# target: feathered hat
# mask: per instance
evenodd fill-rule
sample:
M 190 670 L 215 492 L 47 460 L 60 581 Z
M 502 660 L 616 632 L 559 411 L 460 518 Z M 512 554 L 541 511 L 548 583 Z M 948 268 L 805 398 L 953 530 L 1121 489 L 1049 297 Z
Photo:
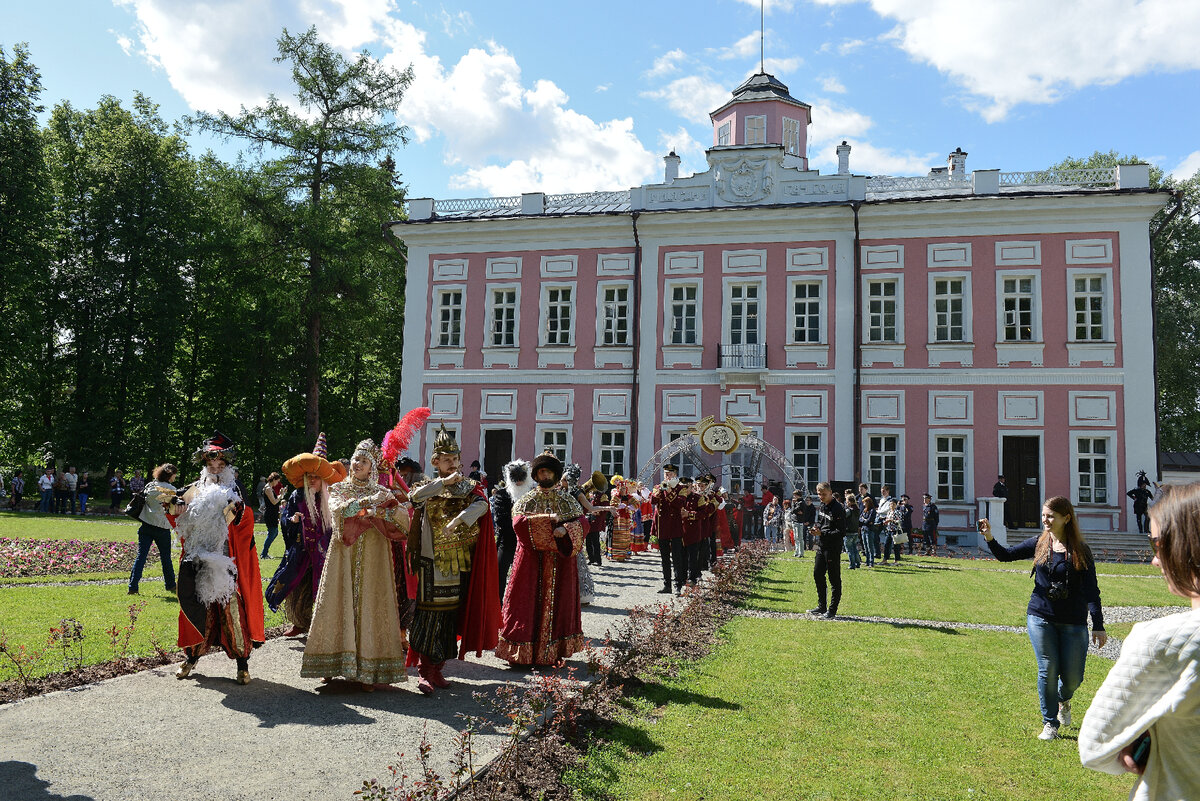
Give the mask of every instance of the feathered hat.
M 329 461 L 325 434 L 320 432 L 312 452 L 301 453 L 285 461 L 282 467 L 282 472 L 291 484 L 298 488 L 303 487 L 305 474 L 311 475 L 329 484 L 340 482 L 347 476 L 346 467 L 339 461 Z
M 236 448 L 231 440 L 225 435 L 216 430 L 212 435 L 203 441 L 198 449 L 193 455 L 194 462 L 201 465 L 208 459 L 220 457 L 228 464 L 233 464 L 236 458 Z
M 381 450 L 384 463 L 388 466 L 396 466 L 398 458 L 403 451 L 407 449 L 417 431 L 424 426 L 431 413 L 431 409 L 427 407 L 419 407 L 410 411 L 403 416 L 392 430 L 388 431 L 383 438 Z
M 448 455 L 457 455 L 461 453 L 460 448 L 453 436 L 445 427 L 442 422 L 435 436 L 433 448 L 433 457 Z

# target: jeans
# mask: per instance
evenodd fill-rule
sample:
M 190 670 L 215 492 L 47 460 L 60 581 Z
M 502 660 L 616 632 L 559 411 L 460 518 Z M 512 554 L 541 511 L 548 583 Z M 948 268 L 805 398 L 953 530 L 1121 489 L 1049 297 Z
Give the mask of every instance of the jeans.
M 1070 701 L 1083 679 L 1089 636 L 1087 626 L 1083 624 L 1067 624 L 1051 622 L 1031 614 L 1027 616 L 1028 632 L 1038 666 L 1038 692 L 1044 722 L 1058 728 L 1058 704 L 1063 701 Z
M 42 490 L 39 504 L 38 511 L 48 513 L 52 511 L 53 496 L 54 492 L 51 488 L 47 490 Z
M 859 535 L 857 533 L 843 536 L 845 550 L 848 555 L 849 565 L 849 569 L 856 569 L 861 566 L 861 561 L 858 550 Z
M 267 534 L 261 554 L 261 558 L 267 558 L 270 546 L 272 542 L 278 535 L 279 524 L 277 520 L 274 522 L 266 522 Z
M 894 556 L 894 562 L 902 561 L 900 555 L 902 546 L 894 543 L 893 534 L 886 529 L 881 532 L 882 561 L 886 562 L 890 556 Z
M 772 524 L 765 524 L 765 533 L 767 541 L 773 545 L 779 541 L 779 526 Z
M 174 569 L 171 559 L 171 534 L 168 529 L 160 528 L 143 522 L 138 531 L 139 549 L 130 576 L 128 590 L 132 593 L 138 591 L 139 584 L 151 545 L 155 545 L 158 549 L 164 576 L 165 588 L 170 591 L 174 591 L 176 585 Z
M 878 555 L 879 547 L 877 533 L 874 531 L 872 526 L 865 525 L 860 529 L 860 533 L 863 555 L 864 559 L 867 566 L 873 566 Z
M 87 492 L 82 492 L 77 495 L 79 503 L 79 515 L 86 515 L 87 509 L 87 503 L 89 496 Z

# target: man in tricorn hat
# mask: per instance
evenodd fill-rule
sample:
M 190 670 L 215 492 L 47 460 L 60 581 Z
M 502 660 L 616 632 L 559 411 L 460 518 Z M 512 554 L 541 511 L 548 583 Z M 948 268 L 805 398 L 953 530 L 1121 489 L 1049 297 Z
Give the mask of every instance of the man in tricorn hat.
M 442 424 L 435 435 L 432 462 L 438 476 L 412 486 L 409 495 L 416 511 L 407 544 L 407 553 L 418 584 L 415 613 L 409 635 L 408 665 L 417 665 L 420 676 L 418 687 L 425 695 L 450 684 L 442 674 L 445 661 L 457 655 L 461 660 L 470 649 L 479 654 L 496 646 L 500 613 L 495 538 L 489 503 L 481 485 L 461 474 L 460 446 Z
M 516 665 L 556 665 L 583 648 L 577 555 L 583 550 L 587 529 L 583 508 L 570 493 L 557 488 L 565 467 L 556 457 L 543 454 L 533 459 L 530 470 L 537 486 L 518 500 L 513 506 L 513 527 L 517 536 L 518 546 L 502 612 L 502 625 L 496 655 Z
M 178 496 L 152 499 L 163 504 L 179 534 L 183 553 L 177 583 L 180 606 L 178 645 L 184 650 L 185 660 L 175 674 L 180 679 L 188 677 L 200 657 L 217 644 L 237 663 L 237 683 L 249 684 L 248 658 L 252 649 L 265 641 L 262 585 L 258 557 L 253 538 L 254 516 L 236 482 L 234 467 L 235 449 L 229 438 L 217 432 L 204 441 L 193 457 L 202 466 L 201 477 Z

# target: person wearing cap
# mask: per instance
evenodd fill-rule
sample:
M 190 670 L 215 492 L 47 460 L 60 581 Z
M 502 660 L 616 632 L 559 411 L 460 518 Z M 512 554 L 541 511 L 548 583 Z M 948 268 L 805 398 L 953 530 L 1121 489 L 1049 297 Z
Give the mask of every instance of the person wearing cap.
M 588 514 L 588 531 L 585 545 L 588 565 L 601 566 L 601 556 L 602 552 L 601 533 L 606 529 L 608 521 L 611 516 L 611 511 L 607 504 L 607 494 L 610 488 L 608 480 L 601 471 L 597 470 L 592 473 L 591 478 L 580 487 L 576 498 Z
M 938 544 L 938 526 L 940 522 L 940 512 L 930 493 L 926 492 L 923 496 L 923 503 L 922 526 L 924 537 L 924 552 L 931 556 L 936 556 Z
M 287 499 L 282 516 L 283 535 L 287 548 L 283 558 L 265 592 L 265 599 L 273 612 L 282 608 L 291 625 L 283 636 L 297 636 L 309 630 L 312 619 L 313 610 L 331 540 L 333 525 L 329 504 L 329 486 L 345 479 L 347 471 L 340 461 L 329 461 L 325 435 L 321 432 L 312 451 L 298 454 L 285 462 L 281 470 L 295 489 Z
M 690 478 L 680 478 L 681 492 L 684 501 L 681 507 L 682 535 L 685 553 L 684 561 L 686 566 L 688 586 L 694 587 L 700 579 L 703 568 L 702 544 L 703 528 L 701 517 L 705 510 L 699 487 Z
M 178 620 L 178 645 L 184 650 L 185 660 L 175 673 L 180 680 L 190 676 L 201 656 L 217 645 L 237 664 L 237 684 L 249 684 L 248 659 L 252 649 L 265 642 L 262 582 L 254 538 L 254 515 L 238 485 L 232 463 L 237 453 L 231 440 L 217 431 L 194 453 L 194 460 L 202 466 L 200 478 L 178 495 L 157 494 L 146 501 L 164 503 L 168 519 L 179 533 L 182 553 L 176 586 L 181 609 Z
M 685 498 L 679 483 L 677 466 L 669 463 L 663 466 L 663 481 L 653 489 L 650 499 L 655 511 L 655 528 L 657 533 L 663 577 L 663 587 L 658 592 L 662 594 L 671 594 L 673 577 L 675 594 L 681 594 L 688 577 L 688 568 L 684 543 L 682 514 Z
M 408 664 L 417 666 L 420 677 L 417 688 L 426 695 L 451 685 L 442 672 L 446 661 L 457 655 L 460 660 L 471 650 L 478 656 L 498 643 L 500 612 L 496 542 L 488 500 L 481 485 L 461 474 L 461 448 L 442 424 L 434 437 L 432 463 L 438 476 L 410 488 L 409 497 L 414 506 L 414 518 L 407 541 L 407 553 L 417 586 L 416 605 L 409 637 Z
M 513 525 L 518 541 L 511 579 L 505 594 L 499 642 L 495 649 L 496 656 L 514 665 L 561 665 L 562 661 L 583 649 L 577 556 L 583 550 L 587 528 L 583 508 L 571 494 L 557 489 L 565 467 L 556 457 L 543 454 L 533 459 L 530 468 L 536 486 L 517 501 L 513 508 Z

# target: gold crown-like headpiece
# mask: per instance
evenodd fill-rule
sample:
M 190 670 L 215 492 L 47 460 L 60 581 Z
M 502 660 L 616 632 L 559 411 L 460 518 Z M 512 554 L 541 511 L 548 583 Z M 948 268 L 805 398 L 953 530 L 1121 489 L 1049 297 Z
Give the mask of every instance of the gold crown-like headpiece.
M 380 447 L 376 445 L 372 439 L 365 439 L 356 444 L 355 453 L 364 452 L 374 465 L 378 466 L 382 459 L 382 453 Z
M 460 447 L 450 432 L 445 427 L 443 422 L 436 433 L 433 448 L 433 457 L 445 455 L 457 455 L 461 453 Z

